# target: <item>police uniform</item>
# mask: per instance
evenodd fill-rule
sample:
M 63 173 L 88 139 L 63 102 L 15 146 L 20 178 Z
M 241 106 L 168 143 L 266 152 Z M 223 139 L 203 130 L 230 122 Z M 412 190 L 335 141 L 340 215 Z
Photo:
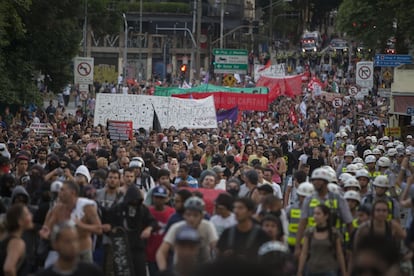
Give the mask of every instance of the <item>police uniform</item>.
M 287 216 L 289 224 L 288 225 L 288 237 L 287 241 L 289 246 L 294 247 L 296 244 L 296 237 L 301 216 L 301 209 L 298 202 L 297 202 L 293 204 L 287 209 Z

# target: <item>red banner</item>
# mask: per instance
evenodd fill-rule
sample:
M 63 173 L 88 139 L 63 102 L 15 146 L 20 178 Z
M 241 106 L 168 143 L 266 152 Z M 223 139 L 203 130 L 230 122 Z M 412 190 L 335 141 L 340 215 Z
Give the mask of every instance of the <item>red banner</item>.
M 201 99 L 213 95 L 216 109 L 231 109 L 238 105 L 238 109 L 242 111 L 246 110 L 255 111 L 268 111 L 268 95 L 264 94 L 246 94 L 240 93 L 218 92 L 211 93 L 207 92 L 205 93 L 180 94 L 172 95 L 173 97 L 184 98 Z
M 203 198 L 205 205 L 205 209 L 208 214 L 211 215 L 214 213 L 214 209 L 215 203 L 214 203 L 219 194 L 226 192 L 227 191 L 221 190 L 210 189 L 202 188 L 197 188 L 199 189 L 193 188 L 184 187 L 181 189 L 186 189 L 192 192 L 201 192 L 199 193 L 203 194 Z
M 108 130 L 110 135 L 110 139 L 113 140 L 119 140 L 124 141 L 131 140 L 133 136 L 133 125 L 132 121 L 119 121 L 109 120 L 107 124 L 108 124 Z
M 261 77 L 256 84 L 258 86 L 264 86 L 269 88 L 269 102 L 271 102 L 281 95 L 284 95 L 289 97 L 293 97 L 302 94 L 302 78 L 303 74 L 294 76 L 279 78 Z

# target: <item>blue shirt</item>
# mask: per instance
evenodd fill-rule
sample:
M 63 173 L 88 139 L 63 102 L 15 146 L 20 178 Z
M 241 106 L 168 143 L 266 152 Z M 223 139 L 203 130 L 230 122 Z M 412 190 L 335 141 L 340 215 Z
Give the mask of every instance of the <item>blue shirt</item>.
M 198 188 L 198 183 L 197 179 L 193 178 L 192 176 L 188 175 L 186 181 L 188 183 L 189 187 L 194 188 Z M 178 184 L 183 180 L 179 177 L 177 177 L 174 182 L 174 185 L 178 186 Z
M 324 132 L 323 135 L 322 135 L 324 139 L 326 144 L 330 146 L 332 146 L 333 142 L 334 142 L 335 136 L 333 133 L 334 132 L 328 132 L 330 133 Z

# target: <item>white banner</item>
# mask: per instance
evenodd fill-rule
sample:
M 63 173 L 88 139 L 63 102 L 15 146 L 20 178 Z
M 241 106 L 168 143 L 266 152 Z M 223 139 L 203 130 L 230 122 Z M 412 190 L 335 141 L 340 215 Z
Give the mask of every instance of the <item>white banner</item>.
M 94 126 L 100 125 L 106 125 L 107 120 L 126 121 L 132 121 L 134 130 L 142 127 L 146 129 L 152 128 L 153 122 L 154 108 L 156 112 L 162 128 L 168 128 L 173 126 L 177 129 L 186 128 L 198 128 L 202 129 L 213 128 L 217 128 L 217 124 L 216 113 L 213 96 L 198 100 L 190 99 L 182 99 L 171 97 L 165 97 L 138 95 L 106 94 L 100 92 L 97 96 L 94 119 Z
M 267 68 L 266 67 L 265 65 L 259 65 L 255 64 L 254 69 L 254 78 L 256 83 L 259 80 L 261 76 L 268 77 L 285 77 L 285 65 L 283 62 L 282 64 L 272 65 Z

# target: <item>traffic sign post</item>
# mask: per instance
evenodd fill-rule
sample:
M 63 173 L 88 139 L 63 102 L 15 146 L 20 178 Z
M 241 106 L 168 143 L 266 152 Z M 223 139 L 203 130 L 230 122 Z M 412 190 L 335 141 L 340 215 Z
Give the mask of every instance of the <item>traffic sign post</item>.
M 374 62 L 374 66 L 379 67 L 396 67 L 402 64 L 412 64 L 413 60 L 412 56 L 408 55 L 394 55 L 380 54 L 376 54 L 375 57 Z
M 76 57 L 74 61 L 74 75 L 75 79 L 74 80 L 75 84 L 81 85 L 82 84 L 92 85 L 93 84 L 94 72 L 93 68 L 94 68 L 94 58 Z
M 407 112 L 406 110 L 407 115 L 412 116 L 414 116 L 414 107 L 407 107 Z
M 373 62 L 369 62 L 363 61 L 364 62 L 359 62 L 357 63 L 356 72 L 356 84 L 363 88 L 372 88 L 373 86 Z
M 332 102 L 332 104 L 335 109 L 338 108 L 342 107 L 343 103 L 342 99 L 338 97 L 339 98 L 334 98 Z
M 214 65 L 214 72 L 217 73 L 244 74 L 247 74 L 248 64 L 248 51 L 241 49 L 213 49 L 213 55 L 215 56 Z

